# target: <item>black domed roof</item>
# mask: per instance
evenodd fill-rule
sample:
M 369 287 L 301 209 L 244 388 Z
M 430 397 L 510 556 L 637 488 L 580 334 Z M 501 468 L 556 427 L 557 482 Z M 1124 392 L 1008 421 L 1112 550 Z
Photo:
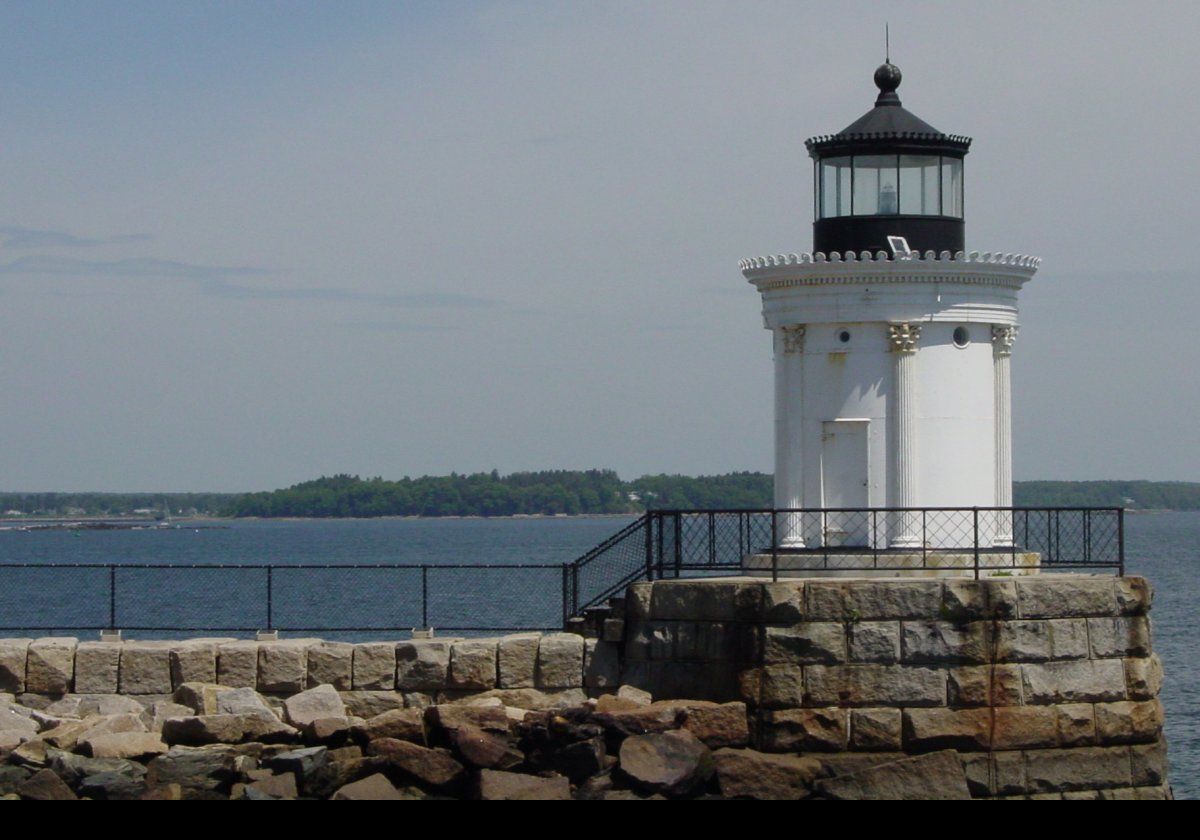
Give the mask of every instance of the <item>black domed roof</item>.
M 933 148 L 965 154 L 971 143 L 970 138 L 954 135 L 946 135 L 904 108 L 896 92 L 902 77 L 899 68 L 889 62 L 882 65 L 875 71 L 874 80 L 880 91 L 874 108 L 836 134 L 813 137 L 805 142 L 811 156 L 817 158 L 844 153 L 869 151 L 875 147 L 884 147 L 888 150 L 928 149 Z

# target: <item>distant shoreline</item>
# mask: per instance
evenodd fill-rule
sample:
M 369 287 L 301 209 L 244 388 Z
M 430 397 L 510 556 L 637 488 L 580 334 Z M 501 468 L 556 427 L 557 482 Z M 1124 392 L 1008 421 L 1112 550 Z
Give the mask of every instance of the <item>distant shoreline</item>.
M 350 516 L 341 517 L 337 516 L 303 517 L 294 516 L 200 517 L 192 519 L 177 518 L 175 522 L 216 520 L 223 521 L 333 521 L 350 520 L 363 521 L 396 520 L 505 520 L 603 519 L 634 518 L 642 516 L 645 512 L 597 514 L 540 514 L 488 515 L 391 515 L 374 517 Z M 1200 510 L 1159 508 L 1151 509 L 1125 508 L 1127 515 L 1141 515 L 1175 513 L 1200 513 Z M 752 510 L 759 509 L 728 508 L 727 511 Z M 1034 510 L 1039 506 L 1029 506 Z
M 486 515 L 439 515 L 435 516 L 413 515 L 389 515 L 373 517 L 351 516 L 329 516 L 309 517 L 287 516 L 207 517 L 202 519 L 219 519 L 225 521 L 285 521 L 292 522 L 315 521 L 332 521 L 429 520 L 530 520 L 635 518 L 643 515 L 640 511 L 627 513 L 593 514 L 532 514 Z
M 640 516 L 644 507 L 690 510 L 769 510 L 774 498 L 773 478 L 769 473 L 745 472 L 700 476 L 658 474 L 624 481 L 614 470 L 545 470 L 533 472 L 456 474 L 389 480 L 344 474 L 322 477 L 277 490 L 243 493 L 0 493 L 0 525 L 29 526 L 48 521 L 127 523 L 143 521 L 217 521 L 231 519 L 296 521 L 350 519 L 535 519 Z M 1200 510 L 1200 483 L 1134 480 L 1056 481 L 1015 481 L 1014 498 L 1017 508 L 1124 508 L 1132 514 Z
M 108 517 L 90 517 L 0 518 L 0 531 L 41 531 L 72 530 L 70 526 L 77 523 L 82 526 L 79 530 L 170 530 L 175 527 L 209 523 L 258 522 L 283 522 L 287 523 L 353 521 L 363 522 L 378 521 L 432 521 L 445 520 L 460 521 L 481 520 L 584 520 L 633 519 L 643 516 L 642 512 L 603 514 L 538 514 L 488 515 L 390 515 L 373 517 L 353 516 L 316 516 L 312 517 L 290 516 L 248 516 L 244 517 L 212 516 L 173 517 L 170 524 L 160 520 L 116 516 Z M 1128 508 L 1124 511 L 1131 516 L 1156 515 L 1175 513 L 1200 514 L 1200 510 L 1160 508 L 1148 509 Z M 99 526 L 109 522 L 118 527 L 107 529 Z
M 211 522 L 264 521 L 279 522 L 332 521 L 429 520 L 518 520 L 597 519 L 634 518 L 641 516 L 641 512 L 602 514 L 522 514 L 500 515 L 389 515 L 372 517 L 354 516 L 316 516 L 312 517 L 290 516 L 251 516 L 241 517 L 212 515 L 172 517 L 171 523 L 177 525 Z M 132 526 L 139 525 L 153 526 L 163 524 L 167 521 L 128 516 L 91 516 L 82 517 L 0 517 L 0 531 L 8 526 L 37 525 L 68 525 L 72 524 L 91 525 L 107 523 Z

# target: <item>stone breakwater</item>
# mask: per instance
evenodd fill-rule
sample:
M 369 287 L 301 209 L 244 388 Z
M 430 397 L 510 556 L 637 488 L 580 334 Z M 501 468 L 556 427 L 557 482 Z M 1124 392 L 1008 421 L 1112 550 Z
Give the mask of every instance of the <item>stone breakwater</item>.
M 355 644 L 308 639 L 261 642 L 225 639 L 148 642 L 82 642 L 75 638 L 0 639 L 0 692 L 58 697 L 67 694 L 169 695 L 185 683 L 208 683 L 286 696 L 326 683 L 343 692 L 421 693 L 427 702 L 498 689 L 573 690 L 582 701 L 585 687 L 595 693 L 619 685 L 619 645 L 561 632 L 557 634 L 518 634 L 492 639 L 439 639 Z
M 672 580 L 632 585 L 599 628 L 601 640 L 561 634 L 349 644 L 315 640 L 82 643 L 72 639 L 0 640 L 0 796 L 28 798 L 537 798 L 726 797 L 749 798 L 1169 798 L 1160 693 L 1163 671 L 1150 642 L 1151 589 L 1141 577 L 1045 576 L 986 580 Z
M 754 746 L 765 752 L 805 755 L 858 768 L 942 749 L 954 750 L 961 760 L 974 797 L 1167 797 L 1169 793 L 1161 701 L 1162 668 L 1151 642 L 1151 588 L 1143 578 L 1043 574 L 1036 577 L 981 580 L 659 581 L 631 586 L 625 603 L 623 679 L 661 696 L 743 701 L 748 705 Z
M 23 696 L 32 706 L 0 701 L 0 719 L 27 735 L 0 763 L 0 798 L 37 800 L 218 799 L 296 799 L 381 800 L 442 798 L 591 800 L 713 797 L 774 799 L 971 798 L 961 763 L 952 750 L 847 771 L 823 760 L 753 751 L 746 704 L 652 700 L 648 694 L 631 687 L 581 703 L 527 689 L 424 707 L 403 705 L 365 717 L 354 715 L 339 692 L 327 684 L 278 700 L 248 689 L 188 682 L 167 699 L 118 695 L 74 695 L 38 705 L 35 694 Z M 533 711 L 508 705 L 515 702 L 552 707 Z

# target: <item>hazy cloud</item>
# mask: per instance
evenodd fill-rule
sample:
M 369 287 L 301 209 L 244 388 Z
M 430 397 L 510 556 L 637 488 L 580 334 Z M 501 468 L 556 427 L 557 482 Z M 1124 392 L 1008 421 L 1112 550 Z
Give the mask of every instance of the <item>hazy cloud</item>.
M 50 256 L 29 256 L 0 264 L 0 274 L 18 275 L 129 278 L 151 277 L 202 280 L 223 277 L 266 273 L 261 269 L 250 267 L 198 265 L 181 262 L 147 258 L 134 258 L 102 261 Z
M 498 301 L 486 298 L 444 293 L 381 294 L 334 288 L 269 288 L 245 286 L 218 280 L 203 283 L 201 289 L 207 293 L 223 297 L 256 300 L 322 301 L 330 302 L 359 303 L 388 307 L 424 309 L 446 308 L 463 309 L 483 309 L 498 306 Z
M 190 283 L 201 293 L 230 299 L 359 303 L 387 307 L 426 308 L 489 308 L 497 305 L 496 301 L 486 298 L 447 293 L 380 294 L 341 288 L 309 287 L 265 287 L 233 282 L 229 278 L 272 274 L 270 270 L 257 267 L 206 265 L 148 258 L 133 258 L 105 261 L 49 256 L 29 256 L 0 264 L 0 275 L 27 276 L 84 277 L 114 279 L 173 279 Z
M 4 247 L 21 249 L 62 247 L 67 248 L 84 248 L 136 242 L 148 241 L 153 238 L 147 234 L 127 234 L 100 238 L 78 236 L 66 231 L 33 229 L 15 226 L 0 226 L 0 240 Z
M 445 332 L 461 329 L 457 325 L 449 324 L 426 324 L 418 323 L 377 320 L 375 321 L 351 321 L 341 322 L 340 325 L 348 329 L 387 333 L 420 333 Z

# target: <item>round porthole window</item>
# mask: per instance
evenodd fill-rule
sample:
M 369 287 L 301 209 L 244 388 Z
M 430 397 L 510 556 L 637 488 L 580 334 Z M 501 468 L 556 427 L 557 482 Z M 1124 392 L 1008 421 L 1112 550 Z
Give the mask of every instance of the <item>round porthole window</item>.
M 838 340 L 842 343 L 849 343 L 851 336 L 850 332 L 846 330 L 841 330 L 838 335 Z
M 964 327 L 959 326 L 953 331 L 953 341 L 956 347 L 963 348 L 969 344 L 970 338 L 968 330 Z

